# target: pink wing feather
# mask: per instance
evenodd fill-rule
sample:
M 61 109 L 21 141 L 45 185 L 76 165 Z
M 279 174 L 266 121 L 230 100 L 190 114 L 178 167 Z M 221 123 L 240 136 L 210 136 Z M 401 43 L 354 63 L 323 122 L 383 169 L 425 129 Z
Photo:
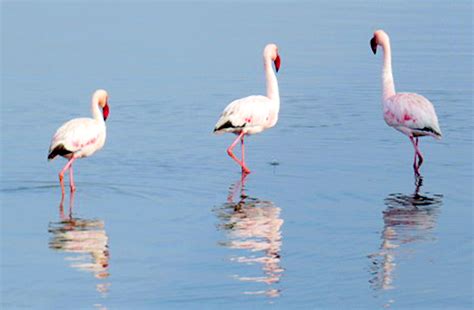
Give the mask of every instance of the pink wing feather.
M 247 129 L 254 127 L 264 127 L 268 122 L 270 102 L 270 99 L 264 96 L 251 96 L 236 100 L 230 103 L 224 110 L 215 126 L 215 131 L 233 132 L 242 130 L 243 126 Z
M 384 103 L 384 118 L 388 125 L 395 127 L 404 127 L 421 135 L 433 135 L 436 137 L 441 137 L 441 131 L 439 127 L 438 119 L 432 103 L 424 97 L 415 93 L 399 93 L 387 99 Z
M 62 144 L 66 150 L 75 153 L 79 151 L 86 146 L 90 145 L 95 143 L 99 137 L 100 131 L 99 126 L 95 120 L 90 118 L 78 118 L 67 122 L 60 127 L 56 132 L 52 139 L 49 151 L 50 152 L 58 146 Z

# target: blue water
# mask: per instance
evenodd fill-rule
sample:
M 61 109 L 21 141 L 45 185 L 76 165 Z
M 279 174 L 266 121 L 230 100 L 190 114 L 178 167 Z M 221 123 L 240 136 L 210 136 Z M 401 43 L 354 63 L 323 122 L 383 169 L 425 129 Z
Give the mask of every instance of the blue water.
M 472 283 L 473 128 L 472 87 L 472 1 L 386 2 L 372 1 L 304 2 L 232 2 L 221 4 L 210 2 L 171 3 L 151 2 L 2 2 L 1 209 L 1 306 L 6 309 L 171 309 L 263 308 L 308 309 L 472 309 Z M 415 185 L 412 168 L 413 150 L 408 139 L 383 123 L 380 100 L 381 55 L 373 55 L 368 44 L 374 30 L 384 28 L 391 37 L 396 90 L 419 92 L 434 102 L 444 136 L 443 140 L 420 139 L 426 162 L 422 167 L 423 182 Z M 247 139 L 247 164 L 253 172 L 243 181 L 236 165 L 224 152 L 234 137 L 212 135 L 211 131 L 222 109 L 233 99 L 265 91 L 261 54 L 265 43 L 277 42 L 283 63 L 278 75 L 281 97 L 280 121 L 273 129 Z M 61 196 L 57 176 L 65 160 L 45 161 L 52 133 L 67 119 L 89 115 L 90 96 L 97 87 L 109 90 L 111 112 L 107 122 L 108 138 L 103 150 L 75 164 L 76 194 L 60 207 Z

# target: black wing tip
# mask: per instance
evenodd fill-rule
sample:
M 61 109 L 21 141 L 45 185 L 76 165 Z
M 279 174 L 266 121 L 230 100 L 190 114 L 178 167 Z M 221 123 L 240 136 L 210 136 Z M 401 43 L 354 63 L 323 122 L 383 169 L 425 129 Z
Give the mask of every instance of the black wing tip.
M 225 123 L 218 127 L 214 128 L 214 132 L 220 131 L 221 130 L 229 128 L 234 129 L 240 129 L 244 128 L 247 124 L 247 123 L 242 124 L 244 125 L 237 126 L 235 125 L 230 121 L 225 122 Z
M 224 129 L 228 128 L 232 128 L 234 127 L 231 121 L 228 121 L 221 125 L 222 126 L 216 127 L 214 128 L 214 132 Z
M 52 160 L 53 159 L 58 155 L 63 156 L 68 154 L 73 153 L 73 152 L 65 148 L 66 147 L 62 144 L 58 144 L 48 155 L 48 161 Z
M 430 127 L 426 127 L 422 128 L 417 128 L 416 130 L 420 132 L 426 132 L 430 134 L 436 138 L 439 139 L 443 138 L 442 137 L 442 133 L 437 131 L 434 129 Z
M 432 128 L 430 127 L 425 127 L 419 130 L 423 131 L 430 132 L 436 135 L 439 135 L 439 133 Z
M 47 157 L 47 160 L 50 161 L 55 158 L 58 154 L 58 151 L 57 146 L 55 149 L 51 150 Z

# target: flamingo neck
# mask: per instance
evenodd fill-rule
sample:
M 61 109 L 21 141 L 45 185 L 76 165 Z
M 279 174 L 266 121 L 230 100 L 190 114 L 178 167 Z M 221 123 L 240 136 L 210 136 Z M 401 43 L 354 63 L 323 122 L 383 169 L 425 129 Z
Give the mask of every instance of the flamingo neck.
M 382 43 L 383 51 L 384 49 L 384 54 L 382 74 L 383 99 L 386 100 L 395 94 L 395 89 L 393 75 L 392 70 L 391 51 L 390 42 L 387 40 Z
M 275 72 L 274 71 L 272 67 L 272 62 L 270 58 L 266 57 L 265 59 L 264 57 L 264 65 L 266 80 L 267 97 L 271 100 L 275 102 L 279 105 L 280 98 L 279 93 L 278 83 Z
M 101 111 L 99 107 L 99 100 L 95 98 L 93 98 L 91 106 L 92 114 L 93 118 L 98 121 L 102 123 L 105 123 L 102 112 Z

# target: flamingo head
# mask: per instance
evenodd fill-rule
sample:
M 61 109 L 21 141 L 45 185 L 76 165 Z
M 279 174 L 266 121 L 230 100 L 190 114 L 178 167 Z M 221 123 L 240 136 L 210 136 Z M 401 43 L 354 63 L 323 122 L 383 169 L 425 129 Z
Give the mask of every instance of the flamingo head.
M 99 106 L 102 110 L 104 121 L 108 118 L 109 112 L 108 98 L 108 94 L 105 90 L 101 89 L 98 89 L 94 94 L 93 99 Z
M 281 61 L 280 57 L 278 53 L 278 48 L 276 44 L 271 43 L 271 44 L 266 45 L 266 46 L 264 50 L 264 58 L 269 58 L 274 63 L 276 72 L 278 72 L 280 68 Z
M 375 31 L 373 36 L 370 42 L 371 49 L 374 54 L 376 54 L 377 48 L 378 45 L 382 45 L 389 41 L 389 38 L 387 34 L 382 30 L 379 30 Z

